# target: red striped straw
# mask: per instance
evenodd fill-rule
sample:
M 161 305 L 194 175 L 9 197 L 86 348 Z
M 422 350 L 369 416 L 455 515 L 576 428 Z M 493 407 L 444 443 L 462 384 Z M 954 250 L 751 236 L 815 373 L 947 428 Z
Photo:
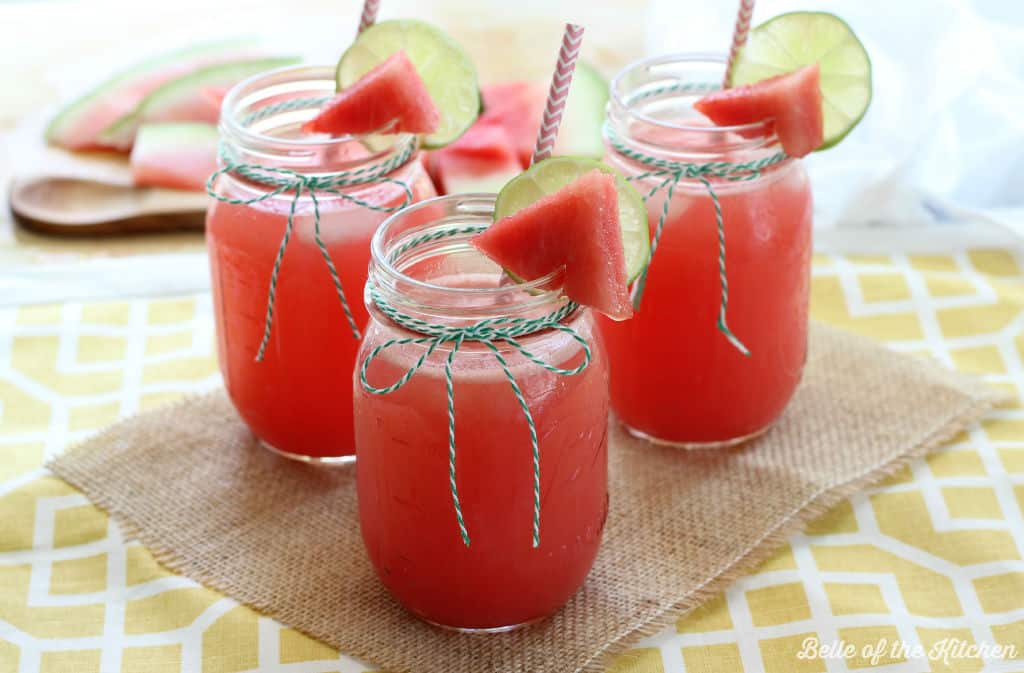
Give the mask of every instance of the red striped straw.
M 728 88 L 733 68 L 740 49 L 746 44 L 748 37 L 752 15 L 754 8 L 754 0 L 740 0 L 740 4 L 736 21 L 725 73 L 722 86 L 724 88 Z
M 364 0 L 364 3 L 359 25 L 358 32 L 361 33 L 375 23 L 379 8 L 380 0 Z
M 551 156 L 557 136 L 581 45 L 584 27 L 574 24 L 566 24 L 556 67 L 553 76 L 531 163 L 534 164 Z

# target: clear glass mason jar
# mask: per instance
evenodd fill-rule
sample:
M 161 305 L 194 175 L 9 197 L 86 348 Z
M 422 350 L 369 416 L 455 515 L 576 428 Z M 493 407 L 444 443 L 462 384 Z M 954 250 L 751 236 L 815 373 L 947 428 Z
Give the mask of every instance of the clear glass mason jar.
M 362 533 L 370 558 L 383 584 L 409 611 L 434 624 L 467 631 L 502 631 L 545 617 L 560 608 L 582 584 L 595 558 L 607 512 L 607 373 L 605 355 L 590 310 L 566 303 L 555 275 L 520 285 L 503 280 L 501 270 L 467 243 L 469 236 L 491 224 L 494 195 L 455 195 L 426 201 L 390 217 L 374 235 L 366 301 L 371 317 L 359 356 L 354 383 L 359 507 Z M 500 331 L 548 316 L 546 327 L 505 341 L 496 333 L 489 344 L 468 338 L 455 344 L 458 330 L 484 325 Z M 453 416 L 450 420 L 445 373 L 450 361 Z M 538 440 L 534 455 L 529 424 L 521 401 L 530 412 Z M 509 380 L 510 375 L 522 393 L 520 402 Z
M 650 59 L 630 65 L 614 77 L 605 128 L 606 161 L 627 176 L 647 199 L 652 239 L 663 216 L 663 227 L 649 268 L 638 312 L 628 322 L 599 321 L 610 358 L 612 408 L 631 433 L 668 444 L 702 447 L 733 445 L 765 431 L 782 413 L 798 385 L 806 357 L 811 254 L 812 202 L 810 183 L 800 161 L 782 155 L 770 120 L 734 127 L 713 127 L 692 108 L 695 101 L 722 81 L 725 59 L 701 54 L 681 54 Z M 723 244 L 720 235 L 712 190 L 721 206 Z
M 360 300 L 369 261 L 369 242 L 377 226 L 399 205 L 436 195 L 419 159 L 415 136 L 333 137 L 301 133 L 301 124 L 316 114 L 319 101 L 335 92 L 334 68 L 299 66 L 262 73 L 235 86 L 224 99 L 220 124 L 222 144 L 221 165 L 262 166 L 261 172 L 230 170 L 217 177 L 215 188 L 219 200 L 212 200 L 206 221 L 220 366 L 229 395 L 242 418 L 265 445 L 288 457 L 317 462 L 350 461 L 354 453 L 350 378 L 359 344 L 351 326 L 361 330 L 368 318 Z M 341 172 L 382 175 L 385 179 L 338 187 L 335 192 L 299 190 L 268 184 L 267 180 L 315 179 Z M 323 251 L 327 251 L 352 313 L 349 321 Z M 278 257 L 293 207 L 293 227 L 279 262 Z M 319 211 L 321 248 L 316 239 L 315 209 Z

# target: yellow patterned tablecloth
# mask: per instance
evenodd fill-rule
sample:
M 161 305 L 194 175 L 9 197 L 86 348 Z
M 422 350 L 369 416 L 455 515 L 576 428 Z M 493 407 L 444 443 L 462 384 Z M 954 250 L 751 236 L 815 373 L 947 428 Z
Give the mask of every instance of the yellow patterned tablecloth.
M 0 672 L 101 673 L 351 672 L 373 670 L 158 565 L 144 548 L 125 539 L 119 528 L 78 493 L 40 468 L 43 461 L 113 420 L 193 391 L 218 386 L 209 294 L 168 299 L 0 308 Z M 843 504 L 718 598 L 612 663 L 613 673 L 831 673 L 877 667 L 882 671 L 1024 671 L 1024 408 L 1001 409 L 993 420 L 957 438 L 947 450 L 915 463 L 900 476 Z M 965 371 L 979 372 L 1019 397 L 1024 387 L 1024 273 L 1019 259 L 1004 250 L 980 250 L 948 256 L 818 256 L 815 267 L 813 314 L 820 319 Z M 914 647 L 927 651 L 943 641 L 988 646 L 983 656 L 915 657 Z M 856 651 L 846 656 L 800 658 L 798 654 L 810 634 L 824 645 L 841 642 Z M 1017 659 L 993 655 L 994 645 L 1017 646 Z M 907 656 L 878 643 L 904 642 Z

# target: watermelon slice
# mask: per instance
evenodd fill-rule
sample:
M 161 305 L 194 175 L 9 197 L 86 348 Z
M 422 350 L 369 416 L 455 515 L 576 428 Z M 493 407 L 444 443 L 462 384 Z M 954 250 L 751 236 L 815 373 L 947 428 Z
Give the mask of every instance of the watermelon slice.
M 465 134 L 453 143 L 439 150 L 433 152 L 433 156 L 441 156 L 445 154 L 457 154 L 465 156 L 496 161 L 517 160 L 516 150 L 505 128 L 500 125 L 489 123 L 477 123 Z
M 577 63 L 554 152 L 558 156 L 579 156 L 601 159 L 605 152 L 602 136 L 602 130 L 609 93 L 609 86 L 594 68 L 584 63 Z M 481 91 L 484 102 L 484 111 L 478 123 L 499 124 L 505 128 L 516 147 L 523 168 L 529 165 L 546 101 L 549 83 L 537 83 L 514 81 L 485 85 Z
M 486 85 L 481 90 L 485 111 L 464 136 L 451 145 L 430 153 L 426 165 L 440 193 L 486 192 L 497 191 L 520 170 L 529 166 L 547 94 L 547 84 L 512 81 Z M 578 63 L 555 149 L 555 155 L 572 155 L 599 159 L 605 154 L 601 131 L 608 94 L 608 86 L 594 69 Z M 509 148 L 515 160 L 510 162 Z
M 628 319 L 633 313 L 628 290 L 626 263 L 618 212 L 618 196 L 615 176 L 595 169 L 586 173 L 561 189 L 541 198 L 510 216 L 499 220 L 470 241 L 475 247 L 515 276 L 532 281 L 556 271 L 563 270 L 563 291 L 570 299 L 599 311 L 616 320 Z
M 436 130 L 440 122 L 440 114 L 415 67 L 403 51 L 398 51 L 368 72 L 324 105 L 319 115 L 305 124 L 303 131 L 335 135 L 366 134 L 387 128 L 388 132 L 426 134 Z
M 205 190 L 207 180 L 217 168 L 218 131 L 212 124 L 190 122 L 145 124 L 139 128 L 130 158 L 130 165 L 134 183 L 141 187 L 163 187 L 175 189 L 200 191 Z
M 428 169 L 440 194 L 500 193 L 504 185 L 522 170 L 513 144 L 504 128 L 493 124 L 475 124 L 463 136 L 451 144 L 430 154 Z
M 205 86 L 200 89 L 199 96 L 206 102 L 208 106 L 219 111 L 222 105 L 224 99 L 229 91 L 229 87 L 223 86 Z
M 191 121 L 215 124 L 219 117 L 219 104 L 214 105 L 206 92 L 209 88 L 226 90 L 236 83 L 255 74 L 299 62 L 299 58 L 266 58 L 234 61 L 205 67 L 167 82 L 145 96 L 133 110 L 117 119 L 99 135 L 99 142 L 105 146 L 125 151 L 130 149 L 139 126 L 145 123 Z
M 122 116 L 131 112 L 145 96 L 167 82 L 202 67 L 230 60 L 237 60 L 257 53 L 249 41 L 234 40 L 203 45 L 173 52 L 146 61 L 108 80 L 92 91 L 64 107 L 46 128 L 45 137 L 52 144 L 73 150 L 110 149 L 99 140 L 99 134 Z
M 794 157 L 803 157 L 821 146 L 824 138 L 822 95 L 819 83 L 819 65 L 813 64 L 794 71 L 750 84 L 714 92 L 696 102 L 693 106 L 719 126 L 733 126 L 773 119 L 776 133 L 785 152 Z
M 521 81 L 494 83 L 481 88 L 481 93 L 484 103 L 484 111 L 476 124 L 494 124 L 502 126 L 506 131 L 515 147 L 518 158 L 523 168 L 529 165 L 546 99 L 544 85 Z
M 438 190 L 445 194 L 498 192 L 510 180 L 521 172 L 521 166 L 514 146 L 505 129 L 498 125 L 477 123 L 455 142 L 441 149 L 429 153 L 427 168 Z

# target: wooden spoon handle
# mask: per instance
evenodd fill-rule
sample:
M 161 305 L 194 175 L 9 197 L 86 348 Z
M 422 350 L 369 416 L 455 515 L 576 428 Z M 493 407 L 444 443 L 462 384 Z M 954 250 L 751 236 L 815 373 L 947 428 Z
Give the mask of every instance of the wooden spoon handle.
M 42 176 L 12 181 L 9 202 L 15 220 L 27 228 L 49 234 L 80 236 L 180 230 L 184 229 L 199 230 L 203 228 L 209 197 L 203 193 L 149 188 L 141 189 L 125 185 L 61 176 Z

